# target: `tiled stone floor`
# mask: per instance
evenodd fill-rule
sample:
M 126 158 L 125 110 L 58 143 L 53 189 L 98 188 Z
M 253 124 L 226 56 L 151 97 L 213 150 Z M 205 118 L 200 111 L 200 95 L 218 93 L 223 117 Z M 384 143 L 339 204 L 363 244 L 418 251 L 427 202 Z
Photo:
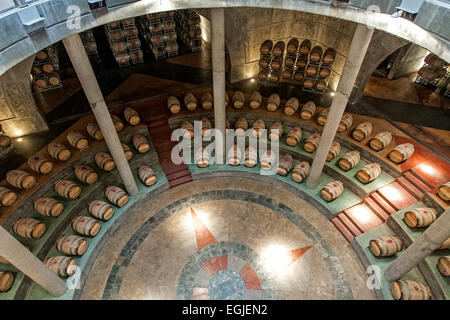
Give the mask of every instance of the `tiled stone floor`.
M 91 270 L 82 293 L 81 299 L 296 299 L 375 299 L 374 292 L 366 287 L 367 276 L 363 267 L 350 245 L 324 216 L 304 200 L 269 183 L 245 178 L 208 178 L 186 184 L 169 190 L 149 201 L 135 211 L 101 250 Z

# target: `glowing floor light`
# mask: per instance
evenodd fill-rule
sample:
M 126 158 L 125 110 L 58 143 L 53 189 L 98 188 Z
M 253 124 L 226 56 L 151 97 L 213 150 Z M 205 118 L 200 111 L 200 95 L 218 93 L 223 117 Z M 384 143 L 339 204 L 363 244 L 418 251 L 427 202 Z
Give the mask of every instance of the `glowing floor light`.
M 285 273 L 290 264 L 291 260 L 290 258 L 289 251 L 284 246 L 280 245 L 269 245 L 263 252 L 262 256 L 266 261 L 268 265 L 267 266 L 273 270 L 276 274 L 280 274 Z
M 420 168 L 424 173 L 431 174 L 433 174 L 435 171 L 434 167 L 430 165 L 426 164 L 422 164 L 421 163 Z
M 386 186 L 381 189 L 383 189 L 383 193 L 385 193 L 389 199 L 395 201 L 395 200 L 399 200 L 403 197 L 402 196 L 398 190 L 395 187 L 391 186 Z
M 370 210 L 364 206 L 358 206 L 354 208 L 354 214 L 355 218 L 362 222 L 366 222 L 370 220 L 371 214 Z

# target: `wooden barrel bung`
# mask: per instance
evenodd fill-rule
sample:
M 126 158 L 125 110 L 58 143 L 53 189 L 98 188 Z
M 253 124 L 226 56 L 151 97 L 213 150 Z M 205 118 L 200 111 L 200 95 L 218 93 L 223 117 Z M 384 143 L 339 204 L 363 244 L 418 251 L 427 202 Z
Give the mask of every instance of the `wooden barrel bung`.
M 97 220 L 90 217 L 84 216 L 77 216 L 72 220 L 71 225 L 73 230 L 78 233 L 82 235 L 94 237 L 98 234 L 101 228 L 101 225 Z
M 255 167 L 257 163 L 257 158 L 258 158 L 257 154 L 257 150 L 253 147 L 252 146 L 248 146 L 245 151 L 245 155 L 244 164 L 246 167 Z
M 283 176 L 287 176 L 287 174 L 291 171 L 293 164 L 293 159 L 291 155 L 289 154 L 284 154 L 279 161 L 279 164 L 277 170 L 277 174 Z
M 135 149 L 139 151 L 139 153 L 145 153 L 149 151 L 150 149 L 150 145 L 147 139 L 143 136 L 139 134 L 135 134 L 132 138 L 132 143 L 135 148 Z
M 235 144 L 228 150 L 228 155 L 227 160 L 228 158 L 228 164 L 233 165 L 231 166 L 236 166 L 240 164 L 242 156 L 242 153 L 239 147 Z
M 437 263 L 437 267 L 441 274 L 446 277 L 450 276 L 450 256 L 444 256 L 446 257 L 441 257 L 439 258 Z
M 122 147 L 126 157 L 126 158 L 128 162 L 134 155 L 131 149 L 127 144 L 121 143 Z
M 347 113 L 345 112 L 338 126 L 337 132 L 341 133 L 349 129 L 351 126 L 353 122 L 353 117 L 351 113 Z
M 200 147 L 195 153 L 195 162 L 199 168 L 204 168 L 209 166 L 209 155 L 203 147 Z
M 211 131 L 212 125 L 210 120 L 206 117 L 202 117 L 201 120 L 202 129 L 201 130 L 202 136 L 203 136 L 207 137 L 211 135 Z
M 20 170 L 11 170 L 6 173 L 6 179 L 7 181 L 10 185 L 20 189 L 28 189 L 33 187 L 36 183 L 36 178 L 28 173 L 28 172 Z
M 12 286 L 14 281 L 14 277 L 13 273 L 6 271 L 0 271 L 0 292 L 7 292 Z
M 316 110 L 316 106 L 314 102 L 312 101 L 307 101 L 303 106 L 301 110 L 300 116 L 302 120 L 310 120 L 314 114 Z
M 241 91 L 235 91 L 233 95 L 233 100 L 232 98 L 233 103 L 233 107 L 236 109 L 241 109 L 244 107 L 245 103 L 245 97 L 243 92 Z
M 106 186 L 105 192 L 106 198 L 112 203 L 120 208 L 124 206 L 124 205 L 128 203 L 128 196 L 126 192 L 120 188 L 115 186 Z
M 357 175 L 357 179 L 361 182 L 366 184 L 375 180 L 381 173 L 381 165 L 378 163 L 371 163 L 366 165 L 358 171 Z
M 336 54 L 336 50 L 333 48 L 329 48 L 327 49 L 326 49 L 324 54 L 323 55 L 323 62 L 328 65 L 332 64 L 335 60 Z
M 439 187 L 438 191 L 438 195 L 442 200 L 446 201 L 450 201 L 450 182 L 448 182 Z
M 294 79 L 297 81 L 302 81 L 304 78 L 304 73 L 302 71 L 298 71 L 294 73 Z
M 190 92 L 187 92 L 184 97 L 184 103 L 186 107 L 189 111 L 194 111 L 197 107 L 197 100 L 194 95 Z
M 156 183 L 157 182 L 157 178 L 156 175 L 151 167 L 144 165 L 143 165 L 139 167 L 138 171 L 138 175 L 140 179 L 147 187 L 152 185 Z
M 267 101 L 267 105 L 266 106 L 268 111 L 273 112 L 277 110 L 280 104 L 280 96 L 276 93 L 274 93 L 270 95 Z
M 77 178 L 82 182 L 88 185 L 90 185 L 98 181 L 99 176 L 98 175 L 96 171 L 90 167 L 86 165 L 75 165 L 74 168 L 74 172 Z
M 84 135 L 78 132 L 74 131 L 70 131 L 67 135 L 67 140 L 72 147 L 81 151 L 88 147 L 89 143 L 89 142 Z
M 50 143 L 47 148 L 48 153 L 54 158 L 61 161 L 67 161 L 71 156 L 71 152 L 66 146 L 56 143 Z
M 167 103 L 168 109 L 169 109 L 171 113 L 175 114 L 180 112 L 181 108 L 181 106 L 180 102 L 177 97 L 173 96 L 172 96 L 168 98 Z
M 17 193 L 12 191 L 9 189 L 5 187 L 0 187 L 0 201 L 1 205 L 7 207 L 12 205 L 16 202 L 17 198 Z
M 307 138 L 304 145 L 304 150 L 310 153 L 313 153 L 317 148 L 319 144 L 320 140 L 320 134 L 318 133 L 314 133 L 307 137 Z
M 323 50 L 321 46 L 316 46 L 312 48 L 309 57 L 310 57 L 310 61 L 315 62 L 319 62 L 321 60 L 322 56 Z
M 289 98 L 284 107 L 284 113 L 289 116 L 290 116 L 296 113 L 299 107 L 299 102 L 297 98 L 296 97 L 292 97 L 290 98 Z
M 369 248 L 372 253 L 376 257 L 383 257 L 392 256 L 403 249 L 403 244 L 402 240 L 396 236 L 392 236 L 386 235 L 384 236 L 380 236 L 373 239 L 369 241 Z
M 277 121 L 271 125 L 269 132 L 269 139 L 272 141 L 279 141 L 279 140 L 283 133 L 283 126 L 281 122 Z
M 302 137 L 302 131 L 300 127 L 296 126 L 295 126 L 288 131 L 286 138 L 286 144 L 288 144 L 290 146 L 296 146 L 300 141 Z
M 260 49 L 260 53 L 265 55 L 269 54 L 272 49 L 273 45 L 273 42 L 269 39 L 267 39 L 261 44 Z
M 30 168 L 34 171 L 39 173 L 46 174 L 53 170 L 53 163 L 51 162 L 47 159 L 41 156 L 37 155 L 32 155 L 34 156 L 29 157 L 27 163 Z
M 124 110 L 124 116 L 126 120 L 129 124 L 134 126 L 139 124 L 141 121 L 139 114 L 134 109 L 130 107 L 126 107 Z
M 250 99 L 249 105 L 251 109 L 257 109 L 261 106 L 262 98 L 261 94 L 257 91 L 254 91 L 251 96 Z
M 184 136 L 186 139 L 190 139 L 194 137 L 194 127 L 192 123 L 187 120 L 184 120 L 181 125 L 181 128 L 184 132 Z
M 299 46 L 299 40 L 296 38 L 292 38 L 288 41 L 287 48 L 287 53 L 293 54 L 296 53 Z
M 15 221 L 12 227 L 14 233 L 22 237 L 36 239 L 40 239 L 46 230 L 46 225 L 42 222 L 38 220 L 30 218 L 22 218 Z
M 90 136 L 94 139 L 98 141 L 103 139 L 104 138 L 100 128 L 96 122 L 89 122 L 86 127 L 86 130 Z
M 201 100 L 202 108 L 206 110 L 208 110 L 212 109 L 213 105 L 213 97 L 211 93 L 212 92 L 206 92 L 201 96 Z
M 329 162 L 336 158 L 338 154 L 339 154 L 341 150 L 341 146 L 339 142 L 335 141 L 334 140 L 331 146 L 327 156 L 326 161 Z
M 62 203 L 55 200 L 51 198 L 43 197 L 38 198 L 34 199 L 33 204 L 35 210 L 40 214 L 44 216 L 48 216 L 55 217 L 59 216 L 63 211 L 64 210 L 64 206 Z
M 261 118 L 259 118 L 253 122 L 252 127 L 252 133 L 253 137 L 258 138 L 260 138 L 262 135 L 265 129 L 265 123 L 263 119 Z
M 77 199 L 81 193 L 81 187 L 69 180 L 59 180 L 55 182 L 55 191 L 60 195 L 68 199 Z
M 302 161 L 295 166 L 291 175 L 291 179 L 296 182 L 298 183 L 302 183 L 306 178 L 309 174 L 310 170 L 310 163 L 306 161 Z
M 437 219 L 438 215 L 436 211 L 433 208 L 425 207 L 423 208 L 416 208 L 406 211 L 403 217 L 404 222 L 411 228 L 422 227 L 426 227 L 430 225 Z
M 88 240 L 78 236 L 74 235 L 62 235 L 57 239 L 56 243 L 56 247 L 59 252 L 69 255 L 74 256 L 81 256 L 85 253 L 88 248 Z
M 69 277 L 75 274 L 77 267 L 77 263 L 75 259 L 71 257 L 63 256 L 53 256 L 55 257 L 50 257 L 45 259 L 44 262 L 50 270 L 56 274 L 61 277 Z
M 246 132 L 247 129 L 248 131 L 248 122 L 245 116 L 241 116 L 235 123 L 235 134 L 239 136 L 244 136 Z
M 393 138 L 392 133 L 388 131 L 384 131 L 377 134 L 369 141 L 369 145 L 373 150 L 378 151 L 379 151 L 385 148 L 391 143 Z
M 353 130 L 352 135 L 352 137 L 357 141 L 359 142 L 369 137 L 372 132 L 373 128 L 373 123 L 371 122 L 365 122 L 360 124 Z
M 94 159 L 98 167 L 107 172 L 111 171 L 116 167 L 114 162 L 110 154 L 104 152 L 100 152 L 96 154 Z
M 4 148 L 8 147 L 11 143 L 11 141 L 12 141 L 10 137 L 6 135 L 0 135 L 0 148 Z
M 270 170 L 275 162 L 275 153 L 270 150 L 267 150 L 267 151 L 263 153 L 260 159 L 260 168 L 263 170 Z
M 272 50 L 272 53 L 274 57 L 280 57 L 284 54 L 285 48 L 285 43 L 282 41 L 277 41 Z
M 324 186 L 320 192 L 321 198 L 328 202 L 329 202 L 337 198 L 342 194 L 344 190 L 344 186 L 342 182 L 338 180 L 330 182 Z
M 309 53 L 311 49 L 311 41 L 307 39 L 306 39 L 302 41 L 299 48 L 299 54 L 302 56 L 308 56 Z
M 431 292 L 429 287 L 424 284 L 415 281 L 407 280 L 399 280 L 391 282 L 391 293 L 395 300 L 431 300 Z
M 90 214 L 94 217 L 103 221 L 108 221 L 111 219 L 115 212 L 114 208 L 112 206 L 105 202 L 100 200 L 94 200 L 89 202 L 88 206 L 88 210 Z
M 407 160 L 414 152 L 414 145 L 410 143 L 405 143 L 397 146 L 389 153 L 389 159 L 396 163 L 399 163 Z
M 351 151 L 347 153 L 339 160 L 338 164 L 341 169 L 345 171 L 348 171 L 353 168 L 359 163 L 360 159 L 360 155 L 359 151 Z

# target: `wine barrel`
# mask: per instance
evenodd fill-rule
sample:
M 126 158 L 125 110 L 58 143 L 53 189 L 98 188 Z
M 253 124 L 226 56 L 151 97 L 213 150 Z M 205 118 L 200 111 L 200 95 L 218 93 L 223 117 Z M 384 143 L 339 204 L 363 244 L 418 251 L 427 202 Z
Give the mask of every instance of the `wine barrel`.
M 197 101 L 195 97 L 191 92 L 187 92 L 184 97 L 184 103 L 186 107 L 189 111 L 194 111 L 197 107 Z
M 282 56 L 285 50 L 285 43 L 282 41 L 277 41 L 272 50 L 272 53 L 274 57 L 278 57 Z
M 360 159 L 360 155 L 359 151 L 351 151 L 347 153 L 339 160 L 338 164 L 341 169 L 345 171 L 348 171 L 353 168 L 359 163 Z
M 351 113 L 347 113 L 345 112 L 338 126 L 337 132 L 341 133 L 349 129 L 351 126 L 353 122 L 353 117 Z
M 432 81 L 443 76 L 445 74 L 445 70 L 447 69 L 435 69 L 429 66 L 422 66 L 418 71 L 418 75 L 427 80 Z
M 124 205 L 128 203 L 128 196 L 126 192 L 120 188 L 118 187 L 110 185 L 106 187 L 105 192 L 106 198 L 113 204 L 119 207 L 120 208 L 124 206 Z
M 326 89 L 327 85 L 325 81 L 321 80 L 317 80 L 315 84 L 315 88 L 318 90 L 322 91 Z
M 57 180 L 54 185 L 56 192 L 63 197 L 69 199 L 73 199 L 71 200 L 78 198 L 81 193 L 81 189 L 80 186 L 69 180 Z
M 37 87 L 42 89 L 46 87 L 47 87 L 47 82 L 43 79 L 37 79 L 39 80 L 35 80 L 35 83 Z
M 302 161 L 295 166 L 291 175 L 291 179 L 296 182 L 299 183 L 303 182 L 309 174 L 310 170 L 310 166 L 309 162 L 305 161 Z
M 430 225 L 437 219 L 438 215 L 436 211 L 432 208 L 425 207 L 427 208 L 417 208 L 406 211 L 403 217 L 404 222 L 411 228 L 422 227 L 426 227 Z
M 312 48 L 309 56 L 310 60 L 310 61 L 314 62 L 318 62 L 321 60 L 322 56 L 323 50 L 321 46 L 316 46 Z
M 0 148 L 4 148 L 8 147 L 11 143 L 11 138 L 8 136 L 4 135 L 0 135 Z
M 299 54 L 302 56 L 308 56 L 311 49 L 311 41 L 307 39 L 306 39 L 302 41 L 299 48 Z
M 111 49 L 115 54 L 128 51 L 127 50 L 127 44 L 126 42 L 121 40 L 122 41 L 119 41 L 111 42 Z
M 12 205 L 16 202 L 17 198 L 17 193 L 12 191 L 9 189 L 5 187 L 0 187 L 0 202 L 2 206 L 6 206 L 7 207 Z
M 271 68 L 276 71 L 280 70 L 280 69 L 282 65 L 282 60 L 280 59 L 273 59 L 271 63 Z
M 316 106 L 314 102 L 312 101 L 307 101 L 303 106 L 301 110 L 300 116 L 302 120 L 310 120 L 313 115 L 314 115 L 316 108 Z
M 339 142 L 334 140 L 329 150 L 326 160 L 327 161 L 329 162 L 336 158 L 338 154 L 339 154 L 341 150 L 341 146 Z
M 266 106 L 267 110 L 273 112 L 277 110 L 280 104 L 280 96 L 276 93 L 274 93 L 270 95 L 267 101 L 267 105 Z
M 297 67 L 298 70 L 302 70 L 305 69 L 308 63 L 309 62 L 305 59 L 303 59 L 299 57 L 300 58 L 298 58 L 296 63 Z
M 284 154 L 279 161 L 279 164 L 277 170 L 277 174 L 281 175 L 282 176 L 287 176 L 287 174 L 291 171 L 293 164 L 293 159 L 291 155 L 289 154 Z
M 93 41 L 83 42 L 85 48 L 87 52 L 96 52 L 97 50 L 97 43 Z
M 298 72 L 298 71 L 294 73 L 294 80 L 298 81 L 302 81 L 304 78 L 304 73 L 302 71 Z
M 202 128 L 201 130 L 202 136 L 204 136 L 206 137 L 211 135 L 211 131 L 212 125 L 210 120 L 206 117 L 202 117 L 201 120 L 202 124 Z
M 290 146 L 295 146 L 301 141 L 302 135 L 302 131 L 300 127 L 296 126 L 295 126 L 288 131 L 286 138 L 286 144 L 288 144 Z
M 127 48 L 131 51 L 136 50 L 141 48 L 141 43 L 139 39 L 138 38 L 134 38 L 132 39 L 127 39 Z
M 107 172 L 111 171 L 116 167 L 115 164 L 115 163 L 110 154 L 104 152 L 100 152 L 95 155 L 95 161 L 98 167 Z
M 111 114 L 111 118 L 113 122 L 116 132 L 119 132 L 123 130 L 124 126 L 123 122 L 122 121 L 118 116 Z
M 168 109 L 169 109 L 171 113 L 175 114 L 181 111 L 181 105 L 179 99 L 174 96 L 172 96 L 168 98 L 167 103 Z
M 255 138 L 259 138 L 262 136 L 263 132 L 265 129 L 265 123 L 263 119 L 261 118 L 259 118 L 253 122 L 252 127 L 252 134 Z
M 34 156 L 29 157 L 27 162 L 29 167 L 34 171 L 39 173 L 46 174 L 53 170 L 53 164 L 47 159 L 41 156 L 37 155 L 32 155 Z
M 278 82 L 280 80 L 280 76 L 279 74 L 275 72 L 271 72 L 268 76 L 268 80 L 272 82 Z
M 134 64 L 143 62 L 143 58 L 144 56 L 142 50 L 134 50 L 129 53 L 130 55 L 131 60 Z M 167 50 L 169 50 L 169 46 L 168 45 Z
M 34 209 L 40 214 L 44 216 L 48 216 L 55 217 L 59 216 L 63 211 L 64 210 L 64 206 L 62 203 L 55 200 L 51 198 L 41 197 L 42 198 L 38 198 L 34 199 L 33 204 Z
M 258 158 L 257 154 L 257 150 L 253 147 L 252 146 L 248 146 L 245 151 L 245 156 L 244 165 L 247 167 L 251 167 L 249 168 L 256 166 L 257 162 L 257 158 Z
M 201 98 L 201 102 L 203 109 L 208 110 L 212 109 L 213 105 L 213 97 L 211 93 L 209 92 L 207 92 L 203 94 Z
M 376 257 L 383 257 L 392 256 L 396 253 L 402 250 L 403 246 L 403 242 L 399 237 L 395 236 L 390 236 L 386 235 L 384 236 L 380 236 L 369 241 L 369 248 L 372 253 Z
M 244 107 L 245 103 L 245 97 L 243 92 L 241 91 L 235 91 L 232 98 L 233 102 L 233 107 L 236 109 L 241 109 Z
M 371 122 L 365 122 L 360 124 L 353 130 L 352 135 L 352 137 L 357 141 L 359 142 L 369 137 L 372 132 L 373 128 L 373 123 Z
M 30 218 L 22 218 L 15 221 L 12 227 L 14 233 L 22 237 L 36 239 L 40 239 L 46 230 L 46 225 L 38 220 Z
M 306 88 L 313 88 L 314 86 L 314 80 L 310 79 L 306 79 L 303 83 L 303 86 Z
M 431 300 L 431 292 L 429 287 L 424 284 L 415 281 L 407 280 L 399 280 L 391 282 L 391 293 L 395 300 Z
M 134 155 L 129 146 L 123 143 L 121 143 L 123 150 L 125 154 L 125 156 L 128 162 L 133 156 Z
M 393 162 L 398 163 L 402 162 L 408 159 L 414 152 L 414 147 L 415 146 L 410 143 L 405 143 L 397 146 L 389 153 L 389 157 Z
M 36 58 L 40 60 L 47 59 L 48 57 L 47 51 L 46 53 L 44 50 L 42 50 L 38 52 L 37 51 Z
M 81 151 L 88 147 L 89 143 L 89 142 L 84 135 L 78 132 L 74 131 L 70 131 L 67 135 L 67 140 L 72 147 Z
M 323 55 L 323 62 L 328 65 L 332 64 L 335 60 L 336 54 L 336 50 L 332 48 L 328 48 Z
M 234 125 L 236 135 L 241 136 L 245 135 L 246 130 L 248 130 L 248 122 L 245 116 L 241 116 L 235 123 L 235 127 Z
M 90 214 L 94 217 L 103 221 L 107 221 L 111 219 L 115 212 L 114 208 L 112 206 L 105 202 L 100 200 L 94 200 L 89 202 L 88 206 L 88 210 Z
M 14 277 L 13 273 L 6 271 L 0 271 L 0 292 L 7 292 L 12 286 L 14 281 Z
M 437 266 L 438 269 L 442 275 L 447 277 L 450 276 L 450 256 L 445 256 L 447 257 L 441 257 L 438 259 Z
M 304 146 L 304 150 L 308 152 L 312 153 L 316 150 L 318 146 L 320 141 L 320 137 L 321 137 L 319 133 L 314 133 L 310 135 L 309 135 L 306 140 Z
M 292 38 L 288 41 L 287 48 L 287 53 L 291 54 L 295 54 L 296 53 L 299 46 L 299 40 L 296 38 Z
M 272 49 L 273 46 L 273 42 L 271 40 L 267 39 L 261 44 L 260 49 L 260 53 L 264 55 L 265 55 L 269 54 Z
M 209 155 L 203 147 L 200 147 L 195 153 L 195 163 L 196 163 L 198 167 L 203 168 L 208 166 L 209 164 Z
M 373 150 L 378 151 L 379 151 L 387 147 L 391 142 L 393 138 L 392 133 L 388 131 L 384 131 L 377 134 L 369 141 L 369 145 Z
M 438 191 L 438 195 L 442 200 L 446 201 L 450 201 L 450 182 L 448 182 L 439 187 Z
M 324 126 L 327 120 L 328 115 L 330 110 L 329 108 L 324 108 L 319 114 L 317 121 L 318 124 Z
M 283 133 L 283 126 L 281 122 L 277 121 L 271 125 L 269 132 L 269 139 L 272 141 L 279 141 L 279 139 Z M 278 130 L 278 132 L 274 131 L 277 130 Z
M 446 240 L 445 240 L 439 248 L 440 249 L 446 249 L 450 248 L 450 237 Z
M 289 78 L 290 80 L 293 74 L 293 70 L 292 70 L 285 68 L 282 73 L 282 78 L 288 80 Z
M 90 167 L 86 165 L 75 165 L 74 168 L 74 172 L 76 177 L 82 182 L 88 185 L 90 185 L 98 181 L 99 176 L 98 175 L 96 171 Z
M 96 236 L 99 232 L 101 228 L 101 225 L 97 220 L 90 217 L 84 216 L 77 216 L 72 220 L 71 225 L 73 230 L 79 234 L 92 237 Z
M 318 67 L 314 65 L 308 65 L 306 69 L 306 75 L 309 76 L 313 77 L 317 74 L 318 70 Z
M 139 124 L 141 120 L 139 114 L 134 109 L 130 107 L 126 107 L 123 112 L 126 120 L 129 124 L 134 126 Z
M 284 107 L 284 113 L 289 116 L 290 116 L 297 112 L 297 111 L 299 107 L 299 102 L 297 98 L 295 97 L 291 97 L 286 103 Z
M 56 242 L 56 249 L 61 253 L 73 256 L 81 256 L 85 253 L 88 248 L 88 241 L 81 237 L 74 235 L 63 235 L 58 238 Z
M 143 136 L 139 134 L 135 134 L 132 138 L 132 143 L 135 149 L 139 151 L 139 153 L 145 153 L 149 151 L 150 149 L 150 145 L 147 139 Z
M 267 71 L 263 70 L 259 70 L 261 71 L 258 74 L 258 79 L 262 81 L 264 81 L 268 79 L 268 76 Z
M 54 71 L 54 67 L 50 64 L 45 64 L 42 66 L 42 70 L 47 73 L 50 73 Z
M 44 259 L 44 264 L 53 272 L 56 274 L 61 277 L 69 277 L 75 274 L 77 267 L 77 263 L 75 259 L 71 257 L 61 256 L 56 256 L 48 258 Z
M 261 106 L 262 98 L 261 94 L 257 91 L 254 91 L 251 96 L 250 99 L 249 105 L 251 109 L 257 109 Z
M 184 120 L 181 125 L 181 128 L 184 132 L 184 138 L 189 139 L 193 138 L 194 136 L 194 127 L 192 123 L 186 120 Z
M 122 53 L 121 53 L 115 56 L 115 58 L 118 64 L 120 65 L 124 64 L 128 64 L 129 62 L 130 57 L 128 53 L 126 52 Z
M 156 183 L 157 182 L 157 178 L 156 175 L 151 167 L 144 165 L 143 165 L 139 167 L 138 171 L 138 175 L 140 179 L 146 186 L 150 186 Z
M 325 68 L 321 67 L 319 71 L 319 74 L 320 78 L 328 78 L 330 76 L 331 72 L 332 71 L 328 68 Z
M 54 76 L 51 77 L 50 76 L 48 80 L 50 84 L 50 85 L 55 86 L 60 84 L 60 79 L 58 77 Z
M 285 66 L 290 67 L 288 68 L 292 68 L 294 65 L 296 60 L 296 56 L 287 55 L 285 58 L 284 62 Z M 284 71 L 289 71 L 289 73 L 292 73 L 291 70 L 289 70 L 285 68 Z
M 343 193 L 344 187 L 343 183 L 341 181 L 338 180 L 330 182 L 324 186 L 320 192 L 321 198 L 328 202 L 329 202 L 337 198 Z
M 28 173 L 28 172 L 20 170 L 11 170 L 6 173 L 6 179 L 7 181 L 10 185 L 20 189 L 28 189 L 33 187 L 36 183 L 36 178 Z
M 242 153 L 239 147 L 235 144 L 228 150 L 228 155 L 227 160 L 228 158 L 228 164 L 235 166 L 239 165 L 242 157 Z
M 90 136 L 94 139 L 98 141 L 103 139 L 104 138 L 102 133 L 101 130 L 96 122 L 91 122 L 87 124 L 86 129 L 86 130 Z
M 40 76 L 38 75 L 42 74 L 42 69 L 38 66 L 33 66 L 31 70 L 31 74 L 35 76 Z
M 267 150 L 267 151 L 263 153 L 260 159 L 260 168 L 263 170 L 270 170 L 275 161 L 275 155 L 271 150 Z
M 122 31 L 124 31 L 124 34 L 126 38 L 130 38 L 137 37 L 138 35 L 138 31 L 136 27 L 132 27 L 130 28 L 126 28 Z
M 381 173 L 381 165 L 378 163 L 371 163 L 366 165 L 358 171 L 357 176 L 357 177 L 359 181 L 366 184 L 375 180 Z

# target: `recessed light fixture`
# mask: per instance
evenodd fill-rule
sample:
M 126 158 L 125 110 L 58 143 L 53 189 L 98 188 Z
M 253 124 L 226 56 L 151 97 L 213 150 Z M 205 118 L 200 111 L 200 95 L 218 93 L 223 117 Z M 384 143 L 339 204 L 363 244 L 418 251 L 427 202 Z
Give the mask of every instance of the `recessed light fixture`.
M 18 142 L 22 142 L 24 140 L 22 138 L 18 138 L 17 140 Z

